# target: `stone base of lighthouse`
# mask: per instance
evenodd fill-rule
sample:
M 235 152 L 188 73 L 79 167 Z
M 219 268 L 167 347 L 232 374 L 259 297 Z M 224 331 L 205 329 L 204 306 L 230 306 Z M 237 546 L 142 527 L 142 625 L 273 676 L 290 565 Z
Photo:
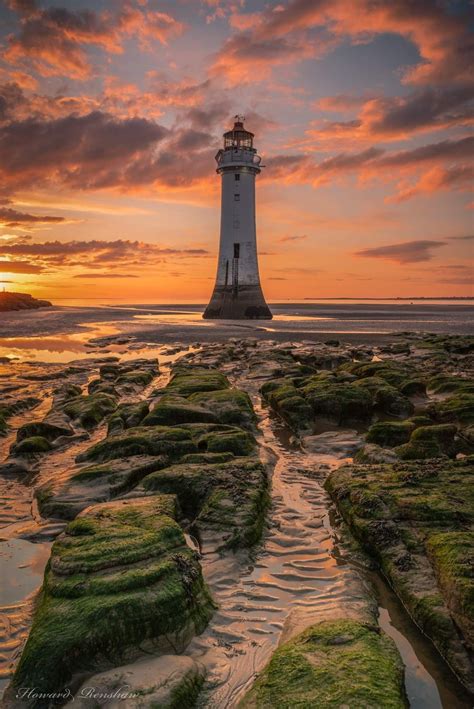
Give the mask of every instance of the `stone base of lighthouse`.
M 209 303 L 203 315 L 204 319 L 272 319 L 272 314 L 267 305 L 260 285 L 240 285 L 237 292 L 232 286 L 216 285 Z

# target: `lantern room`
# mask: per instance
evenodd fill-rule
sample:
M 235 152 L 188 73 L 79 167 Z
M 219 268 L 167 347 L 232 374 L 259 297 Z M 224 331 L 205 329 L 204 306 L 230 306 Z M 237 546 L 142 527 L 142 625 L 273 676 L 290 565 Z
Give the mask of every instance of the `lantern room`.
M 244 149 L 256 152 L 256 151 L 253 147 L 253 142 L 254 134 L 244 129 L 243 116 L 236 115 L 233 128 L 225 133 L 224 134 L 224 150 L 234 149 Z

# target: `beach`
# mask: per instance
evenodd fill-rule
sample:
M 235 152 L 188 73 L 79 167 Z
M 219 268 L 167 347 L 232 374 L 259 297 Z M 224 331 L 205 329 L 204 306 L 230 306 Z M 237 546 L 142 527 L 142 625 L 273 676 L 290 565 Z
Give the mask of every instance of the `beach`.
M 225 475 L 220 490 L 225 523 L 188 503 L 187 488 L 176 487 L 181 510 L 178 514 L 195 574 L 201 574 L 217 607 L 211 607 L 200 591 L 192 590 L 201 615 L 163 650 L 152 644 L 145 654 L 133 650 L 126 661 L 93 665 L 86 684 L 109 691 L 118 676 L 99 672 L 119 664 L 133 686 L 160 696 L 152 678 L 187 675 L 200 692 L 199 707 L 232 708 L 245 698 L 278 646 L 299 637 L 308 627 L 349 619 L 355 628 L 375 625 L 391 638 L 400 656 L 404 691 L 415 709 L 469 707 L 462 656 L 454 675 L 428 638 L 417 628 L 418 617 L 407 613 L 399 596 L 376 569 L 375 553 L 365 556 L 343 523 L 343 514 L 326 482 L 363 452 L 390 466 L 396 458 L 389 445 L 367 447 L 366 439 L 375 424 L 400 420 L 408 431 L 435 421 L 444 397 L 429 389 L 439 376 L 456 377 L 461 384 L 472 372 L 472 303 L 331 302 L 327 303 L 272 304 L 273 321 L 203 321 L 199 305 L 128 304 L 64 305 L 35 312 L 5 313 L 0 326 L 0 397 L 7 414 L 0 443 L 1 549 L 5 581 L 0 610 L 4 627 L 1 675 L 3 689 L 10 685 L 14 670 L 27 683 L 28 637 L 34 615 L 34 603 L 55 538 L 64 540 L 68 522 L 118 505 L 148 504 L 150 491 L 176 490 L 159 469 L 165 464 L 156 452 L 106 451 L 135 432 L 146 447 L 155 428 L 192 432 L 179 458 L 170 453 L 168 476 L 183 475 L 186 460 L 193 475 L 198 462 L 214 474 L 228 475 L 235 456 L 261 500 L 256 506 L 245 479 L 226 488 Z M 315 416 L 298 388 L 309 382 L 318 389 L 324 379 L 338 392 L 359 381 L 351 415 L 343 416 L 346 404 L 336 398 Z M 284 408 L 277 386 L 292 387 L 297 408 Z M 354 368 L 358 363 L 381 373 L 367 377 Z M 71 687 L 80 694 L 81 675 L 72 674 Z M 242 394 L 221 404 L 228 387 Z M 239 505 L 245 505 L 245 523 L 238 518 Z M 91 619 L 84 615 L 84 628 L 92 633 Z M 55 582 L 58 594 L 63 578 L 59 573 Z M 120 558 L 121 572 L 127 573 L 126 561 Z M 387 366 L 390 385 L 382 380 Z M 394 659 L 394 693 L 398 668 Z M 5 699 L 12 703 L 11 684 Z M 110 476 L 108 459 L 116 466 Z M 340 405 L 340 420 L 332 418 Z M 457 425 L 466 432 L 464 418 Z

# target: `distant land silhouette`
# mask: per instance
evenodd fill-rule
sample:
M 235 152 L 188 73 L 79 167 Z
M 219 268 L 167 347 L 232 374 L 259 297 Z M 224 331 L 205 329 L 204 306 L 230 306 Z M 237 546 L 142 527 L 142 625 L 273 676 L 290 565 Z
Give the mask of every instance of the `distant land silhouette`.
M 9 292 L 3 291 L 5 292 L 0 292 L 0 312 L 24 310 L 29 310 L 52 306 L 52 303 L 46 300 L 37 299 L 28 294 Z

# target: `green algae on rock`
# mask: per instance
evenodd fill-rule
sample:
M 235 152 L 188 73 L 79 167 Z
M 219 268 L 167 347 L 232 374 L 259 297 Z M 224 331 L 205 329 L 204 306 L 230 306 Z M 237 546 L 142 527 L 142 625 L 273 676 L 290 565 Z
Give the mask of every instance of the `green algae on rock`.
M 153 496 L 102 504 L 88 509 L 70 524 L 54 544 L 34 618 L 32 628 L 13 679 L 13 690 L 18 687 L 34 687 L 40 692 L 51 692 L 65 688 L 78 675 L 122 664 L 147 651 L 170 649 L 174 652 L 182 650 L 192 635 L 203 630 L 212 612 L 213 605 L 203 581 L 199 565 L 193 552 L 187 547 L 182 530 L 174 519 L 174 498 L 170 496 Z
M 229 383 L 226 377 L 216 369 L 208 369 L 197 367 L 179 365 L 173 369 L 173 374 L 169 383 L 166 388 L 166 391 L 183 397 L 187 397 L 196 392 L 212 391 L 225 389 L 229 388 Z
M 69 478 L 58 483 L 50 481 L 35 490 L 35 495 L 40 513 L 44 517 L 57 518 L 71 520 L 85 508 L 95 503 L 109 501 L 131 490 L 147 475 L 168 465 L 169 459 L 165 456 L 142 456 L 109 461 L 105 463 L 87 466 L 73 471 Z
M 407 443 L 411 434 L 415 428 L 415 424 L 410 421 L 385 421 L 375 423 L 369 428 L 366 439 L 369 443 L 374 443 L 384 447 L 385 446 L 391 447 Z
M 108 426 L 107 435 L 110 435 L 118 433 L 126 429 L 139 426 L 147 415 L 149 411 L 149 404 L 145 401 L 137 401 L 139 402 L 119 404 L 119 405 L 108 421 Z
M 340 707 L 364 707 L 372 709 L 403 709 L 408 706 L 403 687 L 403 664 L 392 640 L 376 626 L 349 619 L 323 621 L 310 627 L 302 633 L 277 649 L 270 661 L 239 705 L 239 709 L 290 709 L 294 707 L 326 709 L 336 709 Z
M 117 407 L 117 403 L 115 398 L 105 393 L 98 392 L 93 394 L 71 398 L 66 401 L 62 407 L 64 412 L 68 417 L 77 422 L 86 429 L 91 429 L 97 426 L 107 415 L 112 413 Z
M 43 436 L 32 436 L 23 439 L 19 442 L 12 445 L 11 452 L 14 456 L 23 457 L 29 457 L 48 452 L 52 449 L 51 443 Z
M 462 682 L 472 691 L 474 687 L 474 671 L 464 643 L 472 637 L 460 621 L 472 601 L 472 578 L 466 575 L 465 560 L 474 553 L 472 532 L 474 525 L 474 458 L 452 461 L 445 459 L 378 465 L 353 465 L 331 472 L 326 482 L 327 488 L 354 534 L 378 560 L 382 570 L 414 620 L 435 645 Z M 446 566 L 449 544 L 458 543 L 455 537 L 442 538 L 447 534 L 458 534 L 464 539 L 463 546 L 456 551 L 457 557 Z
M 215 414 L 206 408 L 197 404 L 191 402 L 185 397 L 173 394 L 165 394 L 160 399 L 158 403 L 146 417 L 143 422 L 144 426 L 167 425 L 178 425 L 184 423 L 217 423 L 218 419 Z
M 408 442 L 395 448 L 395 452 L 400 459 L 407 460 L 436 458 L 445 455 L 452 457 L 458 452 L 458 448 L 455 438 L 457 431 L 456 426 L 449 424 L 441 424 L 439 425 L 423 426 L 415 429 L 411 434 Z
M 103 462 L 120 458 L 141 455 L 168 455 L 178 457 L 187 453 L 197 452 L 197 446 L 192 439 L 191 432 L 182 427 L 162 426 L 141 426 L 128 429 L 116 435 L 110 436 L 89 448 L 77 456 L 77 462 L 91 461 L 96 462 Z
M 268 506 L 268 484 L 265 466 L 256 458 L 236 458 L 223 462 L 206 463 L 192 462 L 183 463 L 157 471 L 144 478 L 142 485 L 145 490 L 176 495 L 181 509 L 198 533 L 214 531 L 223 537 L 221 548 L 247 547 L 258 541 L 261 535 Z
M 255 424 L 256 418 L 250 398 L 246 392 L 234 388 L 211 391 L 206 391 L 196 392 L 189 397 L 189 401 L 200 405 L 213 412 L 220 423 L 240 425 L 246 427 L 250 427 Z

